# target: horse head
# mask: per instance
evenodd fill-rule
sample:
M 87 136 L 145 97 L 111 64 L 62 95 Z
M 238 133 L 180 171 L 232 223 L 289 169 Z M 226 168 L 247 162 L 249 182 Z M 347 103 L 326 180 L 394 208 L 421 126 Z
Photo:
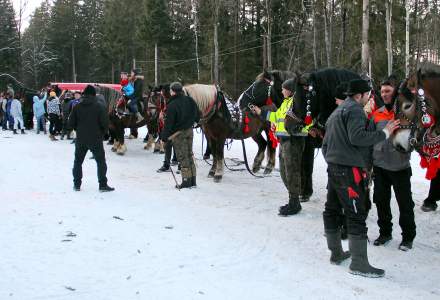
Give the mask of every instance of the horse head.
M 395 109 L 396 119 L 400 119 L 400 127 L 397 132 L 392 138 L 393 145 L 399 151 L 404 152 L 408 152 L 415 150 L 424 155 L 423 146 L 428 143 L 430 139 L 438 140 L 440 135 L 439 124 L 434 122 L 440 118 L 440 74 L 428 76 L 422 74 L 420 69 L 417 74 L 415 74 L 403 81 L 399 88 L 397 97 L 395 103 Z
M 286 80 L 290 78 L 295 78 L 296 80 L 296 75 L 294 73 L 287 71 L 280 71 L 276 70 L 272 71 L 266 71 L 266 69 L 263 73 L 259 74 L 254 82 L 240 95 L 239 100 L 240 106 L 242 109 L 246 107 L 251 104 L 261 107 L 262 106 L 269 105 L 273 103 L 276 107 L 280 106 L 283 100 L 283 97 L 281 92 L 282 88 L 282 83 Z

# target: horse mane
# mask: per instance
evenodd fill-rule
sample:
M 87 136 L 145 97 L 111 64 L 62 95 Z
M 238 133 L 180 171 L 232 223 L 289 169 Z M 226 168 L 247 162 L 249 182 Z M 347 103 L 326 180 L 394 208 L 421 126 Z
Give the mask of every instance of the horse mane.
M 103 95 L 107 105 L 109 106 L 107 107 L 113 107 L 116 105 L 116 101 L 122 96 L 122 93 L 106 86 L 96 85 L 95 87 L 97 95 L 98 93 L 102 95 Z
M 282 82 L 281 83 L 288 79 L 290 79 L 292 78 L 296 80 L 297 76 L 294 72 L 289 71 L 277 70 L 274 70 L 270 71 L 265 71 L 257 75 L 256 79 L 257 81 L 260 80 L 267 79 L 268 75 L 271 75 L 275 78 L 273 79 L 277 79 Z
M 192 84 L 184 86 L 184 92 L 188 95 L 194 99 L 200 111 L 204 112 L 210 107 L 217 96 L 217 90 L 215 85 L 200 84 Z
M 425 62 L 421 64 L 418 71 L 422 79 L 440 78 L 440 66 L 429 62 Z

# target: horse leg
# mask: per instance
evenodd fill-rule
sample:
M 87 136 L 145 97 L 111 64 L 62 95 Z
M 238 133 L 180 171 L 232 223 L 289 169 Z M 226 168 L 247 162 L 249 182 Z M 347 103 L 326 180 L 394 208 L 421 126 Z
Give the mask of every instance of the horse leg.
M 154 142 L 154 138 L 152 134 L 149 134 L 148 137 L 147 143 L 145 144 L 144 149 L 146 150 L 150 150 L 153 146 Z
M 216 165 L 216 170 L 214 176 L 214 182 L 220 182 L 222 179 L 224 172 L 224 146 L 225 140 L 220 140 L 222 141 L 218 141 L 216 145 L 216 149 L 214 150 L 217 154 Z
M 257 143 L 258 147 L 258 151 L 254 159 L 252 170 L 255 173 L 259 171 L 261 167 L 262 162 L 264 159 L 265 150 L 267 145 L 267 143 L 261 133 L 259 133 L 252 137 L 252 139 Z
M 209 179 L 210 178 L 213 178 L 216 172 L 217 162 L 218 154 L 216 150 L 217 141 L 213 140 L 215 139 L 210 139 L 211 149 L 215 150 L 212 152 L 213 158 L 212 165 L 210 170 L 208 174 Z
M 275 164 L 276 157 L 275 156 L 276 152 L 276 148 L 273 148 L 270 142 L 267 146 L 267 159 L 268 159 L 266 167 L 264 171 L 264 174 L 269 174 L 273 171 Z
M 119 129 L 119 145 L 116 152 L 117 152 L 118 155 L 124 155 L 127 150 L 127 148 L 124 142 L 124 126 L 121 126 Z

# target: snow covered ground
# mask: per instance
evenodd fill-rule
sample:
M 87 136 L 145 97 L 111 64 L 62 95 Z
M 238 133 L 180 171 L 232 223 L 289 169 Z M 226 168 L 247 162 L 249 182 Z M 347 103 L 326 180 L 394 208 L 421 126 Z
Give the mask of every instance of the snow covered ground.
M 419 208 L 428 190 L 428 181 L 424 180 L 424 171 L 419 168 L 417 155 L 413 155 L 413 192 L 418 233 L 413 250 L 407 253 L 397 250 L 400 239 L 397 204 L 393 201 L 394 223 L 394 240 L 385 247 L 368 246 L 371 264 L 386 269 L 386 277 L 382 279 L 368 279 L 347 274 L 348 262 L 340 266 L 329 265 L 329 254 L 323 234 L 322 211 L 326 193 L 326 166 L 321 155 L 317 156 L 314 175 L 315 194 L 299 215 L 287 218 L 277 217 L 278 207 L 286 202 L 287 195 L 278 172 L 264 179 L 254 178 L 244 171 L 226 172 L 222 183 L 218 184 L 206 177 L 209 167 L 204 161 L 198 160 L 198 188 L 190 190 L 177 191 L 170 173 L 156 173 L 164 157 L 142 150 L 142 139 L 127 141 L 128 151 L 124 157 L 114 155 L 106 145 L 109 183 L 117 189 L 112 193 L 98 193 L 95 161 L 87 159 L 84 164 L 84 180 L 81 192 L 73 192 L 71 173 L 74 146 L 66 141 L 50 142 L 47 136 L 32 133 L 16 136 L 4 131 L 0 133 L 0 202 L 0 299 L 259 299 L 387 299 L 440 299 L 440 212 L 424 213 Z M 242 158 L 240 143 L 235 142 L 225 155 L 230 166 Z M 377 218 L 374 206 L 368 221 L 370 240 L 378 235 Z M 197 135 L 194 140 L 196 157 L 201 158 L 201 136 Z M 250 139 L 247 143 L 249 157 L 253 157 L 256 147 Z

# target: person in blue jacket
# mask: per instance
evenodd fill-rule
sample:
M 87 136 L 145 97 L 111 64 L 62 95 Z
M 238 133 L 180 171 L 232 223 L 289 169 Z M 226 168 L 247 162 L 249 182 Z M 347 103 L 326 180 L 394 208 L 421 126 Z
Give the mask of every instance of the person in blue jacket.
M 35 117 L 37 121 L 37 132 L 35 133 L 39 134 L 41 129 L 45 133 L 43 134 L 47 134 L 46 127 L 46 123 L 45 112 L 46 114 L 45 108 L 45 104 L 47 100 L 47 92 L 44 91 L 43 94 L 42 98 L 35 96 L 33 98 L 33 109 Z

